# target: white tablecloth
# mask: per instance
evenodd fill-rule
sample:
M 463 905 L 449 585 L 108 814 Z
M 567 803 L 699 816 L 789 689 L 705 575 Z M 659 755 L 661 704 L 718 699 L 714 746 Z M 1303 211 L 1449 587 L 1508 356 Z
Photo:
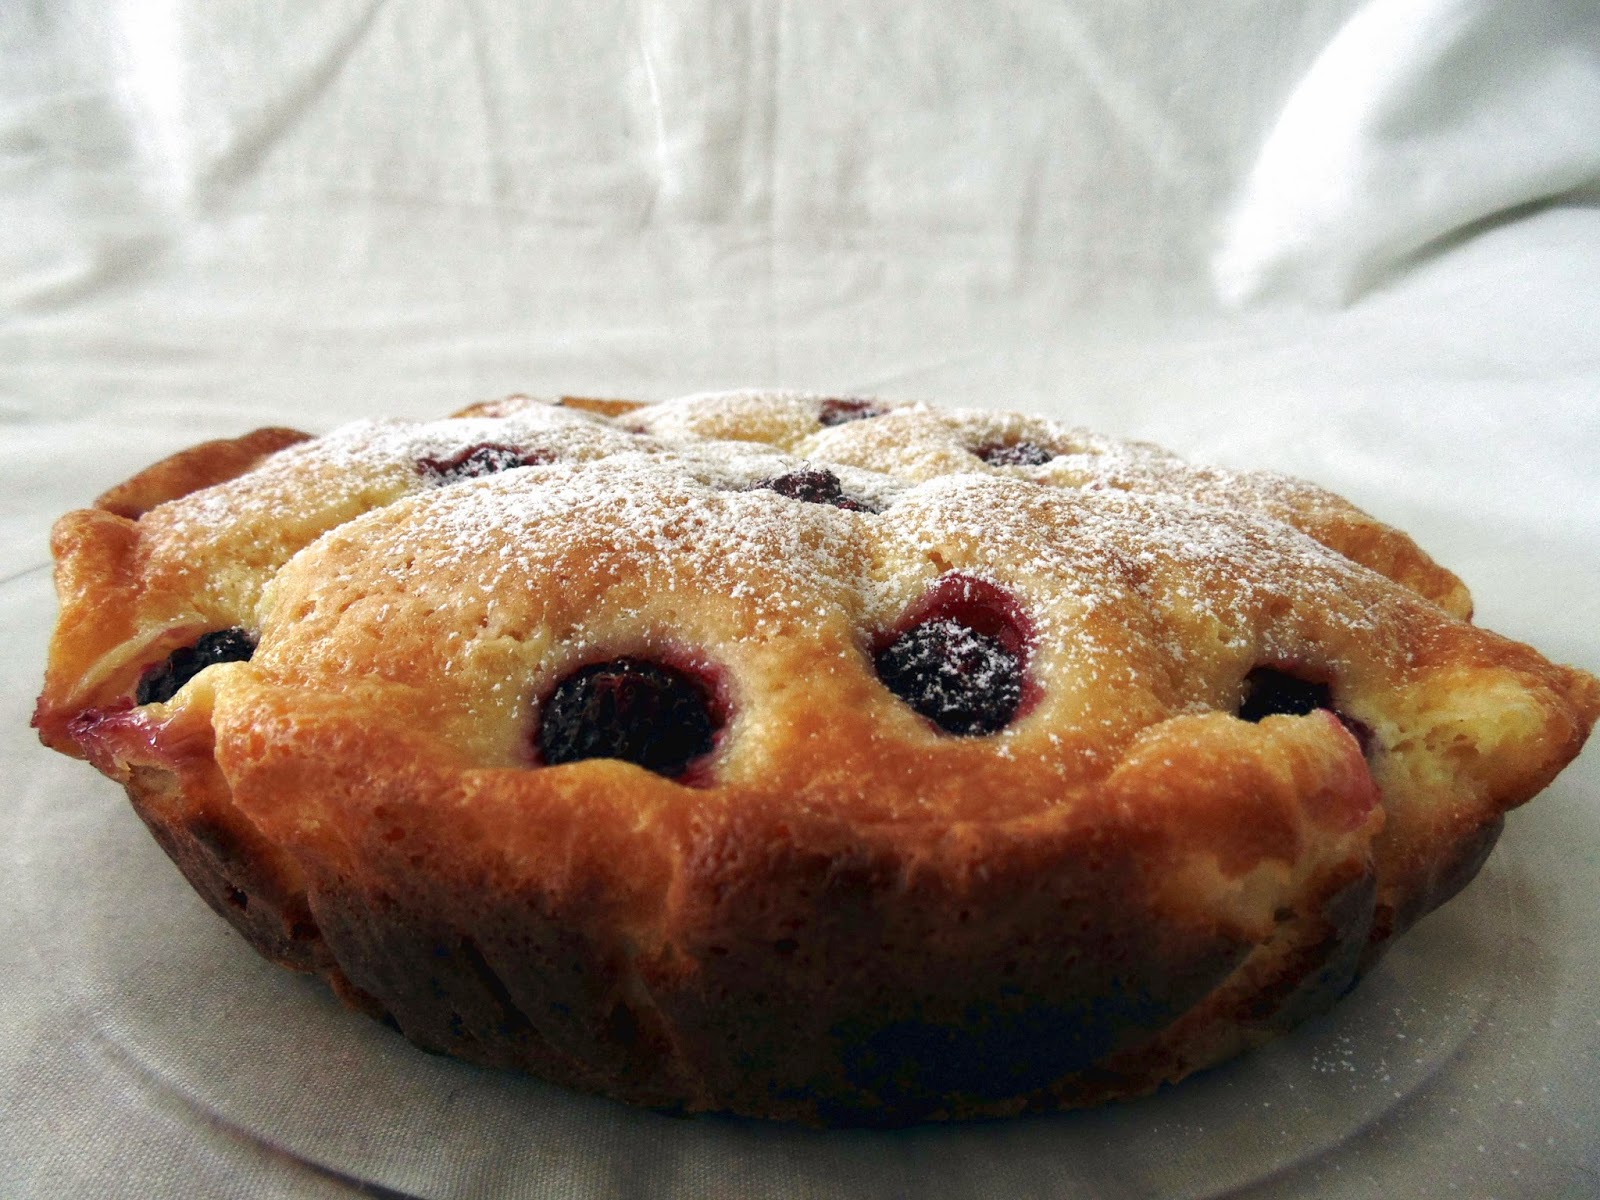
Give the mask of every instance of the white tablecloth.
M 1600 668 L 1600 14 L 1592 0 L 1237 0 L 1197 7 L 1150 0 L 859 5 L 473 3 L 76 1 L 0 9 L 0 610 L 7 796 L 0 823 L 0 1196 L 1035 1196 L 1600 1196 L 1600 761 L 1592 751 L 1513 820 L 1480 881 L 1424 924 L 1339 1009 L 1264 1051 L 1140 1103 L 1083 1114 L 943 1129 L 827 1134 L 724 1120 L 677 1121 L 429 1057 L 253 956 L 184 886 L 109 783 L 40 749 L 26 727 L 52 616 L 46 537 L 50 519 L 175 448 L 269 423 L 321 431 L 358 416 L 435 414 L 508 391 L 641 396 L 760 384 L 1033 409 L 1226 464 L 1309 476 L 1406 529 L 1474 588 L 1480 622 L 1591 669 Z

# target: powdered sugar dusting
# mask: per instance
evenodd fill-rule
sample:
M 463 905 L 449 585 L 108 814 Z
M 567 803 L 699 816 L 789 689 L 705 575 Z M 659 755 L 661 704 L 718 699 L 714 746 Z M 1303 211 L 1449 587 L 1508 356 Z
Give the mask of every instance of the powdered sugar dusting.
M 1067 692 L 1117 694 L 1117 705 L 1086 698 L 1079 719 L 1108 725 L 1143 724 L 1182 712 L 1231 706 L 1238 681 L 1256 661 L 1290 661 L 1331 675 L 1363 674 L 1388 651 L 1382 604 L 1374 605 L 1368 572 L 1280 522 L 1167 497 L 1063 491 L 1001 476 L 943 476 L 912 488 L 885 517 L 881 556 L 891 567 L 878 582 L 882 614 L 890 618 L 913 600 L 902 577 L 907 563 L 925 563 L 920 587 L 941 570 L 961 570 L 1015 593 L 1035 628 L 1039 667 L 1063 704 Z
M 1374 619 L 1345 598 L 1351 562 L 1274 519 L 1292 502 L 1313 509 L 1326 494 L 1282 476 L 1238 475 L 1188 465 L 1156 447 L 1110 439 L 1043 418 L 873 401 L 874 416 L 826 427 L 818 420 L 824 398 L 791 392 L 736 392 L 690 397 L 615 417 L 523 399 L 502 412 L 430 422 L 358 422 L 278 453 L 243 477 L 161 506 L 145 518 L 155 563 L 204 582 L 210 608 L 248 626 L 265 583 L 297 552 L 375 509 L 399 540 L 396 562 L 423 562 L 483 594 L 518 585 L 530 561 L 572 556 L 574 572 L 595 579 L 647 576 L 663 589 L 711 589 L 750 603 L 758 635 L 829 613 L 867 629 L 885 629 L 942 570 L 971 572 L 1019 593 L 1041 638 L 1087 673 L 1116 656 L 1101 628 L 1146 638 L 1161 661 L 1182 665 L 1198 639 L 1221 653 L 1304 658 L 1307 632 L 1285 616 L 1284 594 L 1317 596 L 1320 654 L 1341 660 Z M 537 457 L 539 463 L 441 487 L 417 466 L 480 445 L 508 446 Z M 777 477 L 827 469 L 862 512 L 801 502 L 762 488 Z M 1047 462 L 987 465 L 975 450 L 1021 442 L 1049 452 Z
M 649 577 L 653 588 L 689 592 L 705 590 L 737 596 L 750 594 L 752 579 L 780 577 L 783 583 L 768 590 L 763 620 L 793 622 L 821 593 L 854 586 L 855 569 L 843 551 L 842 531 L 864 515 L 787 499 L 758 485 L 793 468 L 796 460 L 733 446 L 719 454 L 713 446 L 676 453 L 623 453 L 599 463 L 552 466 L 529 480 L 498 476 L 408 502 L 396 545 L 396 558 L 408 562 L 426 554 L 427 569 L 459 574 L 490 595 L 515 583 L 530 562 L 580 561 L 593 576 Z M 894 480 L 864 480 L 861 472 L 850 472 L 851 482 L 885 503 L 895 490 Z
M 351 527 L 346 537 L 371 551 L 371 563 L 390 578 L 352 585 L 399 595 L 429 592 L 428 605 L 463 603 L 484 614 L 488 634 L 541 622 L 562 644 L 549 661 L 581 660 L 587 653 L 618 653 L 619 629 L 652 623 L 664 597 L 725 596 L 745 623 L 713 639 L 803 637 L 824 625 L 850 628 L 859 653 L 950 571 L 982 578 L 1017 598 L 1037 640 L 1039 666 L 1057 693 L 1118 690 L 1129 702 L 1080 717 L 1110 725 L 1215 707 L 1254 661 L 1294 660 L 1337 672 L 1381 649 L 1381 615 L 1355 599 L 1361 568 L 1280 522 L 1170 496 L 1055 488 L 1003 471 L 945 475 L 918 483 L 832 463 L 845 487 L 881 511 L 855 512 L 789 499 L 760 485 L 809 462 L 737 442 L 689 444 L 500 474 L 412 496 Z M 496 616 L 505 598 L 549 591 L 554 580 L 566 580 L 537 616 Z M 692 625 L 678 601 L 675 620 Z
M 226 577 L 211 580 L 213 590 L 228 583 L 228 604 L 244 616 L 272 571 L 315 538 L 364 513 L 438 484 L 438 475 L 418 468 L 426 460 L 445 459 L 480 444 L 506 445 L 552 461 L 584 461 L 641 448 L 658 448 L 658 443 L 628 432 L 601 416 L 553 406 L 533 405 L 500 418 L 472 417 L 429 422 L 359 421 L 340 427 L 324 437 L 282 449 L 246 475 L 157 506 L 142 521 L 154 571 L 197 568 Z
M 833 398 L 793 391 L 736 391 L 698 394 L 651 406 L 628 417 L 633 428 L 680 441 L 707 439 L 762 442 L 783 449 L 795 449 L 819 428 L 826 406 Z M 902 402 L 870 400 L 871 410 L 886 413 L 910 406 Z

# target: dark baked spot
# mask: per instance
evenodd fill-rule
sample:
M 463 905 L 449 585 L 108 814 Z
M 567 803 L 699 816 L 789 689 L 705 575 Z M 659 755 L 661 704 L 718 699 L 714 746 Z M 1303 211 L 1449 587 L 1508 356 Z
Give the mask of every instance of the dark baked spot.
M 495 1036 L 513 1040 L 527 1036 L 534 1026 L 502 977 L 489 962 L 477 941 L 469 936 L 461 939 L 453 956 L 447 946 L 435 947 L 435 957 L 464 967 L 475 979 L 489 1004 L 474 1004 L 473 1022 L 463 1021 L 460 1013 L 452 1013 L 452 1032 L 462 1037 L 479 1038 L 485 1023 Z
M 622 1048 L 628 1051 L 633 1051 L 642 1039 L 642 1030 L 638 1016 L 634 1009 L 624 1001 L 618 1000 L 604 1021 L 605 1036 L 608 1044 Z
M 944 577 L 916 607 L 903 627 L 875 652 L 875 670 L 888 689 L 945 732 L 960 736 L 979 736 L 997 732 L 1013 719 L 1024 697 L 1026 637 L 1017 603 L 994 584 L 955 572 Z
M 1374 747 L 1374 735 L 1371 727 L 1362 721 L 1334 708 L 1333 713 L 1337 718 L 1356 739 L 1364 756 L 1370 757 Z
M 829 505 L 849 511 L 870 512 L 875 511 L 864 503 L 843 494 L 841 482 L 831 471 L 824 469 L 800 469 L 763 482 L 759 487 L 799 501 Z
M 1303 677 L 1278 668 L 1262 666 L 1252 669 L 1244 679 L 1245 695 L 1237 713 L 1240 719 L 1254 723 L 1273 715 L 1306 715 L 1323 708 L 1332 712 L 1357 740 L 1364 754 L 1369 751 L 1372 743 L 1372 731 L 1365 723 L 1338 710 L 1334 704 L 1332 688 L 1329 683 Z
M 416 465 L 419 474 L 432 486 L 440 486 L 480 477 L 523 466 L 532 466 L 552 461 L 549 455 L 538 451 L 527 451 L 508 445 L 492 443 L 484 443 L 467 448 L 448 458 L 420 458 Z
M 1004 985 L 992 1000 L 971 1006 L 958 1020 L 942 1023 L 915 1019 L 899 1020 L 873 1028 L 862 1022 L 847 1022 L 832 1030 L 850 1083 L 870 1096 L 881 1098 L 890 1123 L 902 1124 L 936 1114 L 954 1095 L 988 1101 L 1026 1095 L 1091 1066 L 1106 1055 L 1132 1030 L 1161 1028 L 1173 1018 L 1172 1005 L 1139 989 L 1118 984 L 1107 993 L 1072 1004 L 1032 1004 L 1017 985 Z M 853 1123 L 871 1123 L 874 1110 L 849 1107 L 836 1115 Z
M 241 627 L 204 633 L 193 645 L 174 650 L 163 663 L 147 668 L 136 686 L 136 702 L 141 705 L 168 701 L 190 680 L 206 667 L 220 663 L 250 660 L 256 648 L 256 639 Z
M 536 740 L 543 763 L 554 765 L 594 758 L 614 758 L 629 761 L 672 779 L 683 774 L 687 765 L 712 750 L 718 724 L 708 690 L 690 674 L 649 660 L 625 657 L 583 667 L 561 680 L 543 706 Z
M 1301 959 L 1304 968 L 1246 1003 L 1240 1013 L 1260 1028 L 1284 1031 L 1327 1008 L 1355 985 L 1361 956 L 1366 949 L 1375 909 L 1377 877 L 1369 872 L 1347 884 L 1320 903 L 1319 920 L 1328 935 L 1319 942 L 1314 956 Z
M 830 398 L 822 401 L 819 411 L 818 420 L 824 426 L 834 426 L 858 420 L 873 418 L 883 415 L 884 409 L 868 400 L 847 398 Z
M 1053 452 L 1035 443 L 1026 440 L 1012 443 L 994 442 L 979 446 L 973 453 L 984 462 L 996 466 L 1032 466 L 1045 464 L 1055 457 Z

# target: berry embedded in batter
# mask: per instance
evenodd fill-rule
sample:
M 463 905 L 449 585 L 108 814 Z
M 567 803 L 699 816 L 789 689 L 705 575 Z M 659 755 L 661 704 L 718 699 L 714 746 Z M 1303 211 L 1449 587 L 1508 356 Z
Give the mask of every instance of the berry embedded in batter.
M 172 652 L 163 663 L 148 668 L 138 682 L 135 695 L 137 704 L 163 703 L 169 700 L 203 669 L 214 664 L 250 660 L 256 648 L 256 638 L 241 627 L 203 633 L 192 646 L 182 647 Z
M 802 469 L 773 478 L 757 486 L 763 489 L 770 490 L 789 498 L 805 502 L 824 504 L 849 511 L 862 512 L 875 511 L 863 503 L 844 495 L 838 477 L 826 469 Z
M 1356 739 L 1365 755 L 1373 751 L 1374 736 L 1372 728 L 1364 722 L 1335 708 L 1330 684 L 1302 678 L 1281 669 L 1263 666 L 1252 669 L 1245 678 L 1245 696 L 1236 714 L 1240 719 L 1254 723 L 1273 715 L 1303 716 L 1318 710 L 1328 710 Z
M 877 674 L 888 689 L 945 732 L 959 736 L 979 736 L 994 733 L 1010 722 L 1022 701 L 1024 672 L 1021 658 L 994 635 L 981 633 L 951 616 L 940 616 L 909 627 L 875 656 Z
M 1043 465 L 1057 456 L 1051 451 L 1033 442 L 1020 441 L 1013 443 L 992 442 L 978 447 L 973 453 L 984 462 L 996 466 L 1028 466 Z
M 833 426 L 859 420 L 882 416 L 885 410 L 868 400 L 844 398 L 831 398 L 823 400 L 820 406 L 818 420 L 824 426 Z
M 671 779 L 682 775 L 690 763 L 711 751 L 719 722 L 714 717 L 712 699 L 704 686 L 687 672 L 643 659 L 624 657 L 583 667 L 562 679 L 543 705 L 537 736 L 538 751 L 546 766 L 596 758 L 614 758 L 631 762 Z
M 442 486 L 519 467 L 537 465 L 551 461 L 549 456 L 538 451 L 527 451 L 508 445 L 492 443 L 483 443 L 468 448 L 448 458 L 422 458 L 417 461 L 417 470 L 431 486 Z
M 1243 720 L 1254 723 L 1273 715 L 1306 715 L 1319 709 L 1332 709 L 1332 693 L 1329 684 L 1304 679 L 1273 667 L 1256 667 L 1245 676 L 1245 697 L 1236 714 Z

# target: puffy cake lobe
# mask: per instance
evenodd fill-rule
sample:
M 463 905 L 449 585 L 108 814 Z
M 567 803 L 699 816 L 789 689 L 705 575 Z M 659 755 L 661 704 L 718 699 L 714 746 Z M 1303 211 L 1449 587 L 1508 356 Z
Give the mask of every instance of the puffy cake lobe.
M 1024 416 L 795 393 L 730 393 L 640 407 L 622 401 L 506 399 L 434 423 L 358 423 L 312 441 L 273 436 L 197 448 L 57 526 L 61 618 L 36 722 L 47 741 L 121 780 L 152 831 L 204 896 L 270 958 L 323 975 L 348 1002 L 388 1017 L 419 1044 L 652 1104 L 858 1124 L 1003 1113 L 1137 1094 L 1229 1054 L 1333 1000 L 1394 936 L 1472 877 L 1504 818 L 1575 756 L 1600 710 L 1596 681 L 1465 622 L 1467 591 L 1403 535 L 1309 484 L 1192 466 L 1163 451 Z

